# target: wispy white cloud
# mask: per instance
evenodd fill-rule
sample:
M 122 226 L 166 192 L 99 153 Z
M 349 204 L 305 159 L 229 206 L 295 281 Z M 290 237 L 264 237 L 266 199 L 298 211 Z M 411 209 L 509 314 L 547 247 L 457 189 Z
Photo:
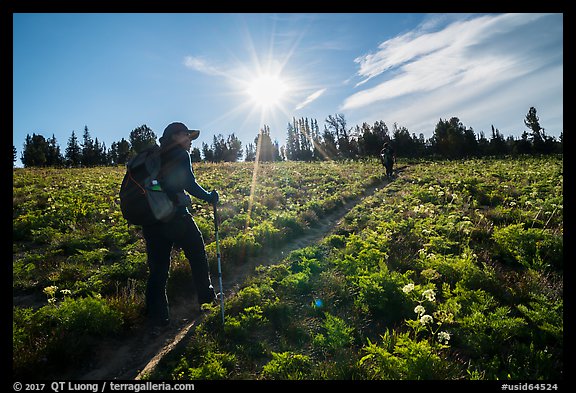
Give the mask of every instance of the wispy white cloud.
M 302 102 L 297 105 L 296 104 L 295 110 L 299 110 L 303 108 L 320 97 L 326 90 L 326 87 L 322 89 L 318 90 L 311 94 Z
M 210 75 L 219 75 L 221 76 L 227 74 L 221 70 L 209 63 L 205 59 L 198 57 L 190 56 L 186 56 L 184 60 L 184 64 L 186 67 L 199 72 Z
M 411 132 L 428 134 L 433 131 L 439 120 L 457 117 L 468 127 L 473 127 L 476 133 L 484 131 L 488 137 L 492 125 L 508 135 L 512 134 L 518 137 L 525 129 L 523 120 L 531 106 L 536 107 L 542 124 L 550 135 L 558 135 L 562 129 L 553 126 L 562 123 L 562 93 L 562 83 L 563 65 L 547 68 L 542 73 L 531 73 L 523 78 L 501 83 L 497 88 L 488 82 L 477 85 L 475 89 L 463 89 L 456 94 L 449 88 L 435 90 L 425 95 L 414 95 L 398 100 L 393 100 L 386 103 L 386 118 L 408 128 Z M 373 121 L 382 120 L 382 109 L 377 106 L 367 106 L 368 116 Z M 525 86 L 540 86 L 537 93 L 527 97 Z
M 375 77 L 388 78 L 376 86 L 358 91 L 345 99 L 341 107 L 342 110 L 357 109 L 383 101 L 410 95 L 426 94 L 446 87 L 445 93 L 454 96 L 473 91 L 486 90 L 497 87 L 501 83 L 519 78 L 545 66 L 550 60 L 543 54 L 535 56 L 536 52 L 544 46 L 545 36 L 540 39 L 518 33 L 520 29 L 545 16 L 540 14 L 506 14 L 502 15 L 485 15 L 451 23 L 441 30 L 429 31 L 431 24 L 388 40 L 380 44 L 377 51 L 356 58 L 355 62 L 359 64 L 358 75 L 363 78 L 355 87 L 361 86 Z

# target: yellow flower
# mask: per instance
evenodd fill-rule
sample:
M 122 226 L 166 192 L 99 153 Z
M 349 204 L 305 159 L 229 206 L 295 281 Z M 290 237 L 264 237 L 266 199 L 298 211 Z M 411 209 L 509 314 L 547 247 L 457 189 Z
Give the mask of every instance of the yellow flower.
M 50 297 L 54 297 L 58 289 L 58 287 L 54 285 L 53 286 L 49 286 L 44 288 L 43 292 L 48 296 Z

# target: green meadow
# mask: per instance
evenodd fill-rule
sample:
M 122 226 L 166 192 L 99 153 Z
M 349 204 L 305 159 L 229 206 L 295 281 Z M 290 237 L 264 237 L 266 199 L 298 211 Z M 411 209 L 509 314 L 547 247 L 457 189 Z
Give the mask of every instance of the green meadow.
M 563 380 L 563 157 L 559 156 L 441 161 L 398 160 L 396 178 L 388 181 L 378 160 L 305 162 L 194 164 L 196 178 L 203 187 L 220 191 L 219 230 L 225 297 L 225 321 L 222 326 L 219 306 L 212 308 L 187 339 L 182 349 L 169 354 L 145 379 L 337 380 Z M 145 245 L 139 228 L 127 224 L 120 213 L 118 193 L 125 167 L 85 168 L 15 168 L 13 176 L 13 376 L 49 379 L 72 375 L 74 367 L 85 368 L 104 341 L 127 337 L 143 326 L 144 295 L 147 273 Z M 191 208 L 206 243 L 213 279 L 217 283 L 216 248 L 212 207 L 196 199 Z M 190 269 L 182 253 L 174 249 L 168 293 L 171 298 L 190 292 Z M 273 251 L 292 245 L 321 227 L 326 235 L 279 258 Z M 229 274 L 255 264 L 244 280 L 231 288 Z M 325 218 L 336 214 L 343 217 L 327 224 Z

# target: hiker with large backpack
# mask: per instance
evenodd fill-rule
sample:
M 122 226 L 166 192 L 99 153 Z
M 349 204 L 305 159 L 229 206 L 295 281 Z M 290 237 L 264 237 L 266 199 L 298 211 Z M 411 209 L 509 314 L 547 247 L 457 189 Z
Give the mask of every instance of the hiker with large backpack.
M 396 160 L 395 152 L 393 148 L 389 142 L 385 142 L 381 151 L 380 154 L 381 161 L 386 171 L 386 176 L 391 179 L 393 175 L 393 167 Z
M 143 235 L 146 243 L 149 271 L 146 292 L 146 311 L 149 322 L 153 325 L 168 325 L 170 321 L 169 305 L 166 290 L 169 273 L 171 249 L 175 246 L 181 248 L 190 264 L 197 295 L 198 311 L 203 303 L 215 303 L 217 299 L 211 280 L 203 236 L 187 207 L 191 201 L 187 194 L 215 205 L 219 199 L 218 191 L 207 192 L 195 179 L 189 152 L 193 140 L 198 138 L 200 131 L 188 129 L 183 123 L 173 122 L 166 127 L 160 140 L 160 155 L 161 167 L 157 184 L 174 201 L 174 211 L 166 218 L 142 225 Z

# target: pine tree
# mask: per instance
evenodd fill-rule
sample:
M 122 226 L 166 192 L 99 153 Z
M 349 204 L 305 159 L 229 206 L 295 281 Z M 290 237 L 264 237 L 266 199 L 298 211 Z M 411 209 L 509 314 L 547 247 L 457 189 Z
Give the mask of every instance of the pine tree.
M 270 129 L 268 125 L 264 125 L 259 134 L 256 138 L 254 142 L 256 146 L 256 156 L 260 162 L 269 162 L 276 161 L 281 159 L 278 143 L 273 143 L 270 136 Z
M 227 137 L 227 154 L 224 160 L 230 162 L 235 162 L 239 160 L 242 156 L 243 152 L 242 148 L 242 144 L 238 137 L 237 138 L 233 132 L 232 134 Z
M 131 131 L 129 136 L 130 142 L 133 152 L 137 153 L 150 146 L 156 144 L 156 140 L 157 136 L 145 123 L 143 125 Z
M 214 150 L 210 148 L 211 147 L 207 144 L 203 142 L 202 145 L 202 152 L 204 159 L 204 161 L 209 162 L 215 162 L 214 154 Z
M 107 162 L 112 165 L 126 164 L 129 158 L 131 148 L 129 142 L 123 138 L 118 142 L 113 142 L 107 154 Z
M 287 129 L 286 152 L 285 152 L 287 160 L 298 160 L 299 145 L 299 141 L 295 124 L 296 122 L 294 117 L 292 123 L 288 123 Z
M 75 134 L 75 132 L 73 129 L 71 137 L 68 140 L 67 146 L 65 152 L 65 161 L 68 166 L 75 167 L 79 166 L 81 163 L 82 155 L 82 151 L 80 145 L 79 147 L 78 139 Z
M 528 112 L 524 121 L 525 125 L 531 130 L 531 139 L 534 151 L 538 153 L 544 152 L 545 148 L 545 143 L 546 137 L 544 131 L 544 129 L 540 126 L 539 119 L 537 115 L 537 110 L 533 107 L 531 107 Z
M 256 154 L 256 150 L 254 145 L 253 143 L 249 143 L 246 148 L 246 150 L 245 161 L 248 162 L 255 161 Z
M 21 160 L 24 166 L 24 167 L 47 166 L 47 160 L 48 144 L 45 139 L 42 135 L 37 135 L 33 133 L 31 137 L 28 133 L 23 147 L 23 151 L 21 155 Z
M 195 147 L 190 151 L 191 162 L 196 163 L 196 162 L 200 162 L 202 161 L 200 149 L 196 147 Z
M 86 167 L 94 166 L 96 162 L 96 153 L 93 139 L 91 137 L 89 130 L 87 126 L 85 126 L 84 130 L 82 148 L 81 164 Z
M 53 133 L 52 137 L 48 141 L 47 152 L 47 161 L 46 165 L 51 166 L 62 166 L 64 163 L 64 159 L 60 151 L 60 148 L 58 144 L 54 134 Z

